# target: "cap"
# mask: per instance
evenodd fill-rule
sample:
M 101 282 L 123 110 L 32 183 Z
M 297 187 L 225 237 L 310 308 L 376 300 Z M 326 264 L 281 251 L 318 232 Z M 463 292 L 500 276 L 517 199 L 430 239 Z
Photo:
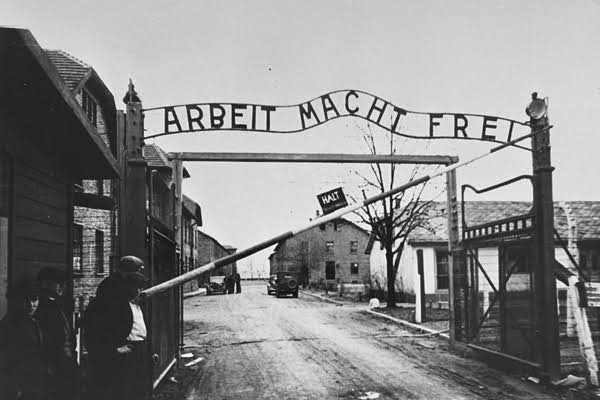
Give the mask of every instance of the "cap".
M 125 256 L 121 258 L 117 267 L 117 270 L 125 274 L 140 272 L 144 269 L 144 262 L 139 258 L 134 256 L 128 255 L 130 256 Z
M 66 280 L 66 274 L 63 270 L 53 267 L 43 267 L 38 273 L 37 277 L 39 281 L 51 281 L 57 283 L 64 283 Z
M 142 287 L 146 286 L 147 282 L 148 284 L 149 279 L 145 277 L 146 276 L 139 272 L 134 272 L 132 273 L 128 273 L 125 277 L 125 281 L 126 281 L 128 285 L 141 288 Z
M 14 284 L 8 291 L 8 297 L 13 298 L 25 298 L 38 297 L 40 293 L 40 289 L 38 283 L 32 280 L 23 280 Z

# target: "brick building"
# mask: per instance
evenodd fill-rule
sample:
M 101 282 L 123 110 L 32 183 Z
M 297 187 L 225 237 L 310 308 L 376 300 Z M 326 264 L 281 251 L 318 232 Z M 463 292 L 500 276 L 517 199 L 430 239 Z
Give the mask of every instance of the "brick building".
M 270 265 L 270 275 L 279 272 L 295 272 L 299 274 L 301 282 L 322 287 L 327 279 L 329 283 L 354 284 L 368 284 L 371 274 L 370 270 L 369 257 L 365 252 L 369 239 L 369 233 L 352 222 L 341 218 L 313 228 L 284 241 L 279 243 L 269 257 Z
M 198 245 L 198 265 L 201 266 L 231 254 L 235 253 L 237 249 L 227 245 L 223 245 L 211 236 L 199 230 L 197 231 Z M 200 277 L 200 282 L 204 283 L 210 280 L 215 282 L 222 283 L 223 277 L 237 273 L 237 266 L 235 262 L 218 269 L 214 269 L 206 276 Z
M 76 311 L 82 311 L 90 298 L 94 296 L 98 284 L 110 273 L 118 253 L 116 236 L 118 223 L 116 209 L 117 201 L 118 180 L 82 180 L 74 185 L 73 238 L 73 280 Z M 118 160 L 122 147 L 117 139 L 116 110 L 114 98 L 94 69 L 84 62 L 61 50 L 46 50 L 45 52 L 56 68 L 66 85 L 92 125 L 95 129 L 95 133 Z
M 200 206 L 193 200 L 184 194 L 182 197 L 182 246 L 183 274 L 200 266 L 199 261 L 198 234 L 198 228 L 202 226 L 202 216 Z M 184 292 L 189 292 L 198 289 L 198 280 L 192 280 L 187 282 L 183 286 Z

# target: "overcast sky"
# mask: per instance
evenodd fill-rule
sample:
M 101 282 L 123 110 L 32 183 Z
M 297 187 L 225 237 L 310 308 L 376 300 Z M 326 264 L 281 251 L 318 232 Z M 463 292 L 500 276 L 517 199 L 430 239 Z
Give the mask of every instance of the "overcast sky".
M 104 1 L 100 2 L 4 0 L 0 5 L 0 24 L 29 29 L 44 48 L 63 50 L 91 65 L 113 93 L 120 108 L 129 77 L 133 80 L 145 108 L 184 103 L 233 102 L 284 105 L 300 103 L 337 89 L 360 89 L 412 111 L 486 114 L 526 121 L 524 110 L 533 90 L 549 98 L 554 172 L 554 198 L 561 200 L 600 200 L 597 153 L 600 142 L 596 116 L 600 115 L 600 2 L 595 0 L 551 1 L 332 1 Z M 351 191 L 356 184 L 351 178 L 355 165 L 194 163 L 186 165 L 192 176 L 184 182 L 184 191 L 202 206 L 205 231 L 223 243 L 243 248 L 287 230 L 311 217 L 319 206 L 314 195 L 340 185 Z M 301 133 L 288 135 L 240 132 L 190 133 L 155 139 L 155 143 L 169 151 L 342 152 L 365 153 L 360 137 L 367 123 L 359 119 L 343 118 Z M 520 174 L 532 173 L 529 152 L 510 149 L 458 171 L 459 184 L 490 185 Z M 401 144 L 407 153 L 451 154 L 466 159 L 492 146 L 485 142 L 409 140 Z M 529 188 L 522 186 L 490 195 L 497 199 L 531 199 Z M 255 269 L 268 264 L 265 252 L 251 258 Z M 161 126 L 145 126 L 149 132 L 160 131 Z

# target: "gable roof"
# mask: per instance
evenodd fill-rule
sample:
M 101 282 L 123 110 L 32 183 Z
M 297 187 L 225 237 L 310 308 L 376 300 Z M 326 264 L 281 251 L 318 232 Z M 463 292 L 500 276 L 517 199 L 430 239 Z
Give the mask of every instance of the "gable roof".
M 218 247 L 222 249 L 224 251 L 229 253 L 227 250 L 228 247 L 232 248 L 232 246 L 227 245 L 223 245 L 216 239 L 210 235 L 206 233 L 201 230 L 198 230 L 199 235 L 212 242 Z
M 86 76 L 91 73 L 92 68 L 84 62 L 61 50 L 50 50 L 46 49 L 45 51 L 48 56 L 65 82 L 69 90 L 73 91 Z
M 569 222 L 567 216 L 571 217 L 576 227 L 577 232 L 576 241 L 600 240 L 600 201 L 574 201 L 572 202 L 554 202 L 554 224 L 561 237 L 566 240 L 569 233 Z M 518 201 L 470 201 L 465 203 L 465 223 L 469 226 L 479 225 L 513 216 L 527 214 L 531 209 L 533 203 Z M 409 243 L 446 242 L 448 238 L 446 202 L 434 202 L 428 213 L 428 227 L 420 227 L 414 230 L 409 237 Z M 459 203 L 459 228 L 462 232 L 462 211 Z
M 183 211 L 187 211 L 187 213 L 191 215 L 195 220 L 198 226 L 202 226 L 202 220 L 201 207 L 193 200 L 184 194 L 183 193 L 182 200 L 182 205 Z
M 85 114 L 49 56 L 39 45 L 29 30 L 0 27 L 0 100 L 3 105 L 16 119 L 23 118 L 28 120 L 28 125 L 35 133 L 37 143 L 43 146 L 55 143 L 68 143 L 68 146 L 55 146 L 54 154 L 71 167 L 70 172 L 73 177 L 86 179 L 111 178 L 120 176 L 116 158 L 108 149 Z M 34 116 L 30 110 L 36 110 Z
M 171 171 L 173 167 L 173 161 L 168 160 L 166 152 L 156 144 L 145 144 L 142 149 L 144 158 L 148 163 L 148 167 L 160 170 L 164 170 Z M 184 166 L 183 171 L 183 178 L 187 178 L 192 177 Z

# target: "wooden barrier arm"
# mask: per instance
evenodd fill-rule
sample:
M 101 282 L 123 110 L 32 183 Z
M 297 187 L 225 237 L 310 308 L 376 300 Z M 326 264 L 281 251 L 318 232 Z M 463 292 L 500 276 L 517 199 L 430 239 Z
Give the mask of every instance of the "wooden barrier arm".
M 452 164 L 442 168 L 433 174 L 420 177 L 402 185 L 368 198 L 358 203 L 352 204 L 316 219 L 304 225 L 244 249 L 238 252 L 216 260 L 198 268 L 149 288 L 141 292 L 141 296 L 149 297 L 178 285 L 182 284 L 216 268 L 227 265 L 251 255 L 292 237 L 299 233 L 328 222 L 366 206 L 426 182 L 436 177 L 444 175 L 449 172 L 467 165 L 532 136 L 550 129 L 552 125 L 545 128 L 528 134 L 516 139 L 495 147 L 477 156 L 465 161 Z

